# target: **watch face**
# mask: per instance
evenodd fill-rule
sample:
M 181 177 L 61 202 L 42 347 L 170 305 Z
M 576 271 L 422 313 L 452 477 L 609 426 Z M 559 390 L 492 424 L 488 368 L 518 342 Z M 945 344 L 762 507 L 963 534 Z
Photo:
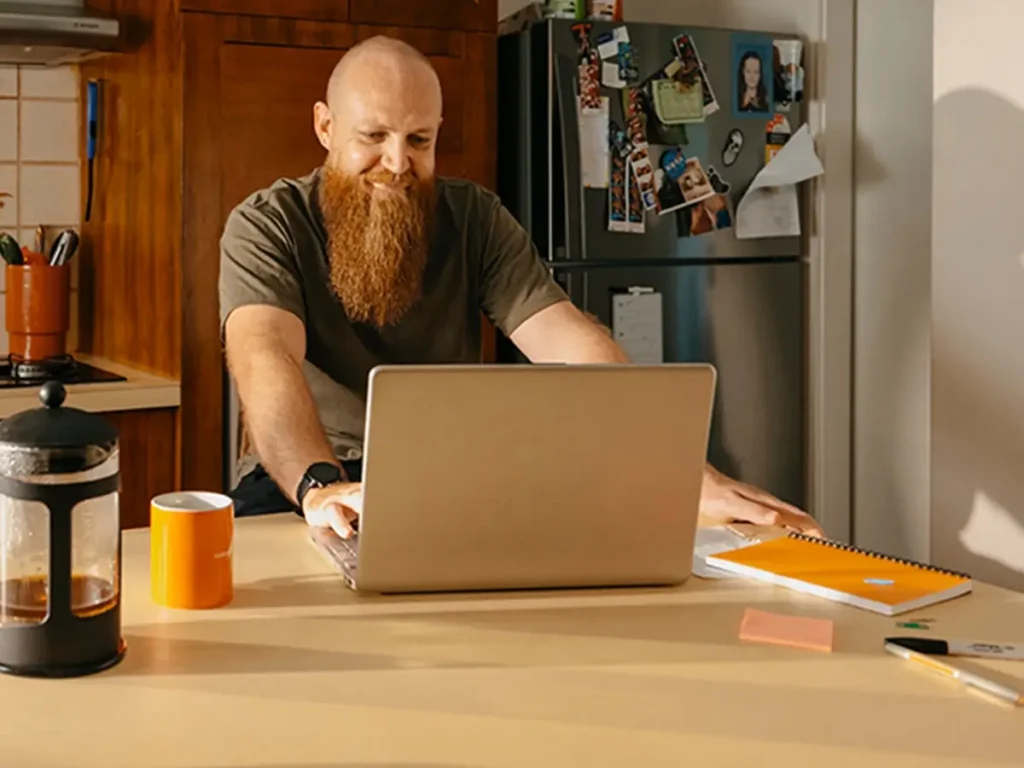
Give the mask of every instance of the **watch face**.
M 341 471 L 334 465 L 327 463 L 319 463 L 312 465 L 309 469 L 309 474 L 311 478 L 321 485 L 326 485 L 337 482 L 342 479 Z

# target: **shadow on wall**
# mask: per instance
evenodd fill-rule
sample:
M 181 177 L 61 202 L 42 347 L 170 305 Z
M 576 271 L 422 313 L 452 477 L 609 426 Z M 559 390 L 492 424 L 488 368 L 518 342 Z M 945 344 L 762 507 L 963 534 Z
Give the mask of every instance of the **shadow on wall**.
M 997 95 L 981 89 L 966 89 L 943 96 L 935 105 L 933 272 L 932 557 L 936 564 L 968 570 L 977 579 L 1024 591 L 1024 265 L 1020 262 L 1024 246 L 1024 111 Z

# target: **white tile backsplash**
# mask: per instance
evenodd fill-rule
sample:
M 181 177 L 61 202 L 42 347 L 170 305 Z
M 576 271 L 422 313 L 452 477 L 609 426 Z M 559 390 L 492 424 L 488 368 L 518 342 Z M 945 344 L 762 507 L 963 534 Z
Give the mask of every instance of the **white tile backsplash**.
M 0 99 L 0 161 L 18 161 L 18 101 L 11 99 Z
M 17 97 L 18 93 L 18 71 L 16 67 L 10 66 L 0 66 L 0 97 Z
M 78 104 L 73 101 L 31 101 L 21 100 L 20 161 L 73 162 L 78 161 Z
M 78 74 L 74 66 L 50 69 L 6 67 L 0 66 L 0 191 L 8 192 L 16 197 L 4 199 L 5 207 L 0 212 L 0 229 L 17 237 L 19 244 L 33 246 L 36 224 L 79 229 L 81 203 L 79 151 Z M 76 330 L 78 321 L 77 268 L 72 268 L 72 287 L 71 324 Z M 0 269 L 0 319 L 5 315 L 5 270 Z M 0 323 L 0 356 L 8 353 L 8 339 L 4 326 Z M 69 351 L 77 350 L 77 333 L 70 331 L 68 339 Z
M 20 97 L 25 98 L 54 98 L 75 99 L 79 96 L 78 87 L 78 74 L 75 68 L 68 66 L 61 67 L 21 67 L 20 72 Z
M 0 229 L 6 228 L 13 230 L 18 226 L 18 192 L 17 188 L 18 168 L 15 164 L 0 165 L 0 193 L 7 193 L 11 197 L 0 197 L 0 202 L 3 206 L 0 210 Z
M 22 227 L 34 226 L 38 224 L 57 225 L 77 225 L 80 217 L 80 170 L 78 165 L 22 165 L 20 169 L 20 184 L 21 198 L 19 202 L 19 222 Z

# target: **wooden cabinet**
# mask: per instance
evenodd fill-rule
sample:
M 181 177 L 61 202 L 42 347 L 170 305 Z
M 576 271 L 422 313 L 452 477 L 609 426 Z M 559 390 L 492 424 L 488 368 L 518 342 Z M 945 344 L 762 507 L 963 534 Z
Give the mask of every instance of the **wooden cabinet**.
M 175 476 L 175 409 L 152 409 L 111 412 L 100 414 L 116 426 L 120 432 L 119 443 L 121 485 L 120 505 L 122 529 L 145 527 L 149 525 L 149 505 L 153 497 L 176 489 Z
M 350 21 L 354 23 L 388 26 L 419 27 L 495 33 L 497 24 L 497 0 L 176 0 L 177 11 L 247 15 L 322 21 Z
M 131 27 L 147 31 L 133 53 L 82 63 L 82 85 L 92 77 L 103 81 L 101 124 L 92 220 L 84 225 L 80 271 L 83 350 L 181 379 L 183 401 L 179 412 L 178 483 L 187 488 L 214 490 L 223 488 L 225 459 L 225 379 L 218 310 L 219 241 L 228 212 L 245 197 L 280 177 L 307 174 L 326 156 L 313 131 L 313 104 L 323 98 L 329 74 L 340 57 L 357 42 L 381 33 L 404 39 L 427 55 L 440 76 L 445 102 L 445 119 L 438 142 L 438 174 L 466 177 L 494 188 L 496 159 L 496 12 L 494 0 L 350 0 L 178 0 L 176 4 L 136 0 L 88 0 L 90 8 L 132 19 Z M 493 359 L 493 329 L 485 323 L 485 360 Z
M 400 25 L 410 27 L 425 27 L 481 31 L 495 33 L 497 23 L 497 0 L 350 0 L 350 18 L 353 23 L 365 23 L 381 25 Z
M 213 13 L 242 14 L 282 18 L 293 18 L 330 21 L 344 21 L 348 19 L 349 11 L 349 0 L 176 0 L 177 10 Z

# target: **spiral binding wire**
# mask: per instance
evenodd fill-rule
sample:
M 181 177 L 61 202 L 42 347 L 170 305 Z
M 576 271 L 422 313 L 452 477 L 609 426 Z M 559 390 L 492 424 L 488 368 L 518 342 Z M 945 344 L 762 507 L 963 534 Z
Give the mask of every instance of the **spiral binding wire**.
M 922 569 L 933 572 L 965 579 L 971 579 L 970 574 L 956 570 L 948 569 L 908 559 L 896 557 L 831 540 L 819 538 L 793 531 L 788 534 L 789 538 L 805 541 L 816 544 L 880 559 Z

